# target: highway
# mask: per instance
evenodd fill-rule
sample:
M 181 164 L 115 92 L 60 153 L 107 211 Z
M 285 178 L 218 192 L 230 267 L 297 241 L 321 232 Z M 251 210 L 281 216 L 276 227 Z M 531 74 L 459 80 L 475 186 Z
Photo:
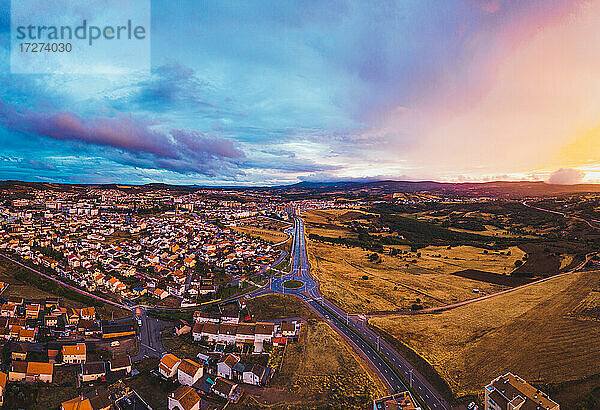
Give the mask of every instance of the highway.
M 347 340 L 380 376 L 391 392 L 400 392 L 407 389 L 402 377 L 409 383 L 431 409 L 451 409 L 448 404 L 435 389 L 415 368 L 394 349 L 366 326 L 366 320 L 365 316 L 350 315 L 321 296 L 318 283 L 311 275 L 306 249 L 306 243 L 304 231 L 304 223 L 301 218 L 295 216 L 295 225 L 293 239 L 291 263 L 291 270 L 289 274 L 281 277 L 274 277 L 271 281 L 270 288 L 258 290 L 249 297 L 272 292 L 277 293 L 293 294 L 305 301 L 315 312 L 321 316 L 343 337 Z M 301 287 L 294 289 L 284 287 L 284 283 L 289 280 L 299 280 L 304 283 Z

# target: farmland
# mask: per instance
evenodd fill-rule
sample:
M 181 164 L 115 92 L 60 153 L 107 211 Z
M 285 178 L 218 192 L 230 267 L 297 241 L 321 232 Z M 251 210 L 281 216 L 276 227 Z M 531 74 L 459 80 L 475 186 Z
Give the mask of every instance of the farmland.
M 325 296 L 344 309 L 354 313 L 368 313 L 393 310 L 409 310 L 415 305 L 423 307 L 439 306 L 476 297 L 482 294 L 491 293 L 506 288 L 500 285 L 467 278 L 451 274 L 470 268 L 495 273 L 509 273 L 514 267 L 514 261 L 520 259 L 524 253 L 515 247 L 500 251 L 485 251 L 481 249 L 467 246 L 453 247 L 428 247 L 417 252 L 403 251 L 404 253 L 394 256 L 386 254 L 380 255 L 355 247 L 335 246 L 310 240 L 308 249 L 312 272 L 319 279 L 321 290 Z M 479 293 L 474 293 L 472 289 L 477 289 Z
M 590 316 L 597 319 L 598 305 L 597 293 L 600 279 L 600 273 L 595 270 L 581 273 L 569 274 L 484 301 L 478 302 L 434 315 L 376 317 L 370 320 L 370 325 L 395 339 L 393 343 L 405 345 L 421 356 L 440 374 L 456 395 L 481 394 L 484 385 L 499 374 L 510 371 L 534 383 L 558 385 L 597 374 L 597 363 L 600 358 L 600 326 Z M 573 402 L 561 403 L 567 408 Z

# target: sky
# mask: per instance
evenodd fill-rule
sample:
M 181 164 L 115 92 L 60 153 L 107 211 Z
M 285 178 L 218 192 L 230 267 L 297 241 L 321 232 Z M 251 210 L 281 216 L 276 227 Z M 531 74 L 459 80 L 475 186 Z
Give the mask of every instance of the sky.
M 0 0 L 0 179 L 73 183 L 163 183 L 209 185 L 280 185 L 304 181 L 429 180 L 445 181 L 540 180 L 563 184 L 600 181 L 600 2 L 577 0 L 520 0 L 276 1 L 184 1 L 156 0 L 151 2 L 151 71 L 102 74 L 10 74 L 10 1 Z M 110 12 L 101 0 L 87 2 L 85 13 Z M 57 15 L 69 12 L 69 0 L 57 0 Z

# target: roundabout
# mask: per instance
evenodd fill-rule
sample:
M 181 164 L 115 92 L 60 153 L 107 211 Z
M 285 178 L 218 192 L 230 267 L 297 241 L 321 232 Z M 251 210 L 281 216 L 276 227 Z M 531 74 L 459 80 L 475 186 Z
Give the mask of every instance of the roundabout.
M 303 285 L 304 287 L 304 282 L 294 279 L 290 279 L 292 280 L 288 280 L 282 283 L 282 286 L 289 289 L 297 289 L 302 287 Z

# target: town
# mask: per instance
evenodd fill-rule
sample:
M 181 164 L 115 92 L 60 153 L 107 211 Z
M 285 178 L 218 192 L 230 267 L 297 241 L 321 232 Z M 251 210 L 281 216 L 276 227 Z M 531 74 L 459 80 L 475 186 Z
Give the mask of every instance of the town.
M 493 207 L 509 212 L 516 202 L 493 196 L 459 192 L 390 193 L 386 185 L 341 196 L 336 189 L 311 199 L 311 189 L 285 191 L 184 189 L 177 187 L 40 187 L 33 185 L 24 189 L 4 188 L 0 228 L 0 329 L 3 337 L 0 382 L 3 401 L 8 408 L 24 402 L 64 409 L 154 409 L 257 408 L 281 400 L 279 391 L 291 391 L 284 403 L 296 396 L 319 403 L 319 394 L 332 407 L 388 409 L 459 408 L 517 408 L 524 405 L 553 409 L 559 406 L 541 387 L 538 380 L 524 379 L 519 367 L 497 367 L 480 386 L 461 396 L 447 395 L 435 367 L 426 367 L 418 358 L 407 361 L 399 344 L 396 315 L 446 311 L 464 303 L 475 306 L 479 300 L 531 286 L 550 278 L 548 262 L 538 258 L 554 245 L 557 273 L 592 269 L 599 263 L 593 250 L 570 248 L 571 238 L 593 234 L 580 223 L 565 227 L 552 206 L 581 208 L 582 198 L 592 207 L 600 198 L 589 194 L 577 199 L 528 197 L 521 205 L 539 219 L 508 218 L 491 230 L 497 244 L 491 248 L 478 226 L 478 212 Z M 410 275 L 432 268 L 454 280 L 453 299 L 431 298 L 425 287 L 414 300 L 412 294 L 427 283 L 413 280 L 411 289 L 403 288 L 390 273 L 400 269 Z M 314 365 L 309 360 L 345 361 L 346 373 L 304 374 Z M 315 377 L 344 390 L 334 395 L 316 392 Z M 338 273 L 336 262 L 349 261 L 358 273 Z M 395 218 L 397 211 L 418 213 L 417 219 Z M 481 266 L 490 273 L 459 270 Z M 435 277 L 434 282 L 443 290 L 445 279 Z M 471 215 L 463 218 L 454 209 L 464 209 Z M 545 224 L 555 219 L 554 232 Z M 355 350 L 345 357 L 340 349 Z M 450 246 L 429 245 L 446 241 Z M 455 225 L 464 231 L 447 230 Z

